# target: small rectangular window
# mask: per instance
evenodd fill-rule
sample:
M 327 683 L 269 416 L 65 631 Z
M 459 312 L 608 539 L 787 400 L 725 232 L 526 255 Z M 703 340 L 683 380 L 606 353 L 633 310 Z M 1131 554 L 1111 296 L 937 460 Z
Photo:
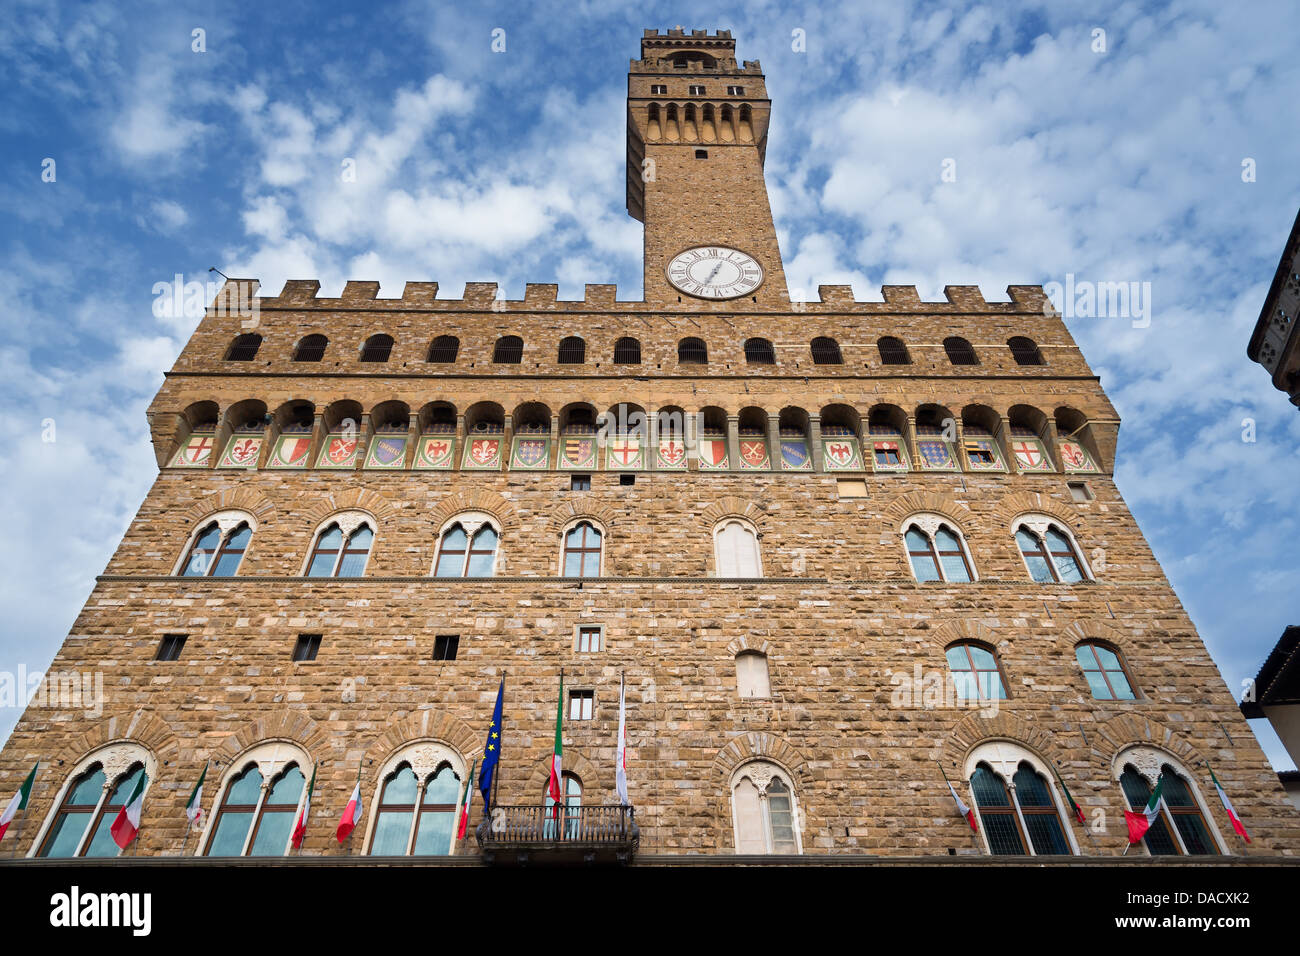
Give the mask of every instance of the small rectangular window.
M 859 479 L 837 479 L 837 489 L 838 497 L 842 499 L 847 498 L 863 498 L 867 497 L 867 490 L 865 480 Z
M 570 705 L 569 720 L 592 720 L 594 710 L 594 690 L 570 690 Z
M 571 476 L 571 491 L 591 491 L 591 475 L 578 475 L 576 474 Z
M 635 475 L 631 474 L 620 474 L 620 486 L 631 486 L 635 485 Z
M 697 96 L 701 96 L 705 95 L 705 87 L 702 85 L 689 85 L 689 95 Z
M 667 95 L 667 85 L 656 85 L 651 85 L 651 95 Z
M 459 635 L 436 635 L 435 639 L 433 660 L 456 660 L 459 642 Z
M 727 95 L 739 96 L 744 95 L 744 88 L 741 86 L 727 86 Z
M 166 634 L 160 641 L 156 655 L 155 660 L 160 661 L 175 661 L 179 659 L 187 637 L 183 634 Z
M 705 149 L 696 149 L 694 154 L 696 159 L 708 159 L 708 151 Z
M 580 653 L 592 653 L 602 651 L 602 627 L 598 625 L 592 626 L 579 626 L 577 632 L 576 650 Z
M 1093 500 L 1094 496 L 1087 482 L 1077 481 L 1071 481 L 1068 485 L 1072 498 L 1075 502 L 1085 502 Z
M 313 635 L 307 634 L 298 636 L 293 653 L 293 662 L 315 661 L 322 639 L 322 635 Z

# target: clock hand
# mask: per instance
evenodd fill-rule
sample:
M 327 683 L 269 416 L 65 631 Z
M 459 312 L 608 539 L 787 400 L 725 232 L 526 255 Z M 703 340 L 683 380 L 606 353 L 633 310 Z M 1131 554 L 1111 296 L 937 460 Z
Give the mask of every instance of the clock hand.
M 703 282 L 706 285 L 710 283 L 716 275 L 721 266 L 722 262 L 720 262 L 714 266 L 712 270 Z

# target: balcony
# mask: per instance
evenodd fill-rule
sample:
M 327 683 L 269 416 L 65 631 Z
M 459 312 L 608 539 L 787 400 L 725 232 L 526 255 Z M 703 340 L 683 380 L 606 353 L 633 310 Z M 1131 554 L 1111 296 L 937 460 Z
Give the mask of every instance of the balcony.
M 476 829 L 476 839 L 486 863 L 509 865 L 545 864 L 626 864 L 632 861 L 640 844 L 634 809 L 621 806 L 586 806 L 561 808 L 558 820 L 552 807 L 533 806 L 495 806 Z

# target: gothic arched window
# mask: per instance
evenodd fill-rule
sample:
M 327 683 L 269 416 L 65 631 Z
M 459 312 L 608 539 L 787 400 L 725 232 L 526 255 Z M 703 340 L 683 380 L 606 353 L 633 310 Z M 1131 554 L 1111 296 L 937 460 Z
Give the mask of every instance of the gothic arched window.
M 796 854 L 801 853 L 795 793 L 792 782 L 782 769 L 767 761 L 754 761 L 741 766 L 733 777 L 731 791 L 736 853 L 741 854 Z
M 249 519 L 241 513 L 223 513 L 216 516 L 201 528 L 193 537 L 175 573 L 181 576 L 201 576 L 228 577 L 236 574 L 251 540 L 253 531 Z
M 40 838 L 36 857 L 117 857 L 121 851 L 111 836 L 111 826 L 141 777 L 146 774 L 145 753 L 142 749 L 129 747 L 125 755 L 98 751 L 102 756 L 93 755 L 72 771 L 70 779 Z
M 464 515 L 445 528 L 440 538 L 434 573 L 435 577 L 488 577 L 494 574 L 500 535 L 499 528 L 485 516 L 475 515 Z
M 234 762 L 232 768 L 219 793 L 219 802 L 210 822 L 204 852 L 206 856 L 282 856 L 288 853 L 293 828 L 302 805 L 307 782 L 302 769 L 307 765 L 306 756 L 295 747 L 277 742 L 268 742 L 258 746 Z
M 762 578 L 760 555 L 757 532 L 752 525 L 739 519 L 730 519 L 721 524 L 714 530 L 716 578 Z
M 462 776 L 453 765 L 449 756 L 435 753 L 433 757 L 402 759 L 385 778 L 377 801 L 369 851 L 369 855 L 449 855 L 454 847 L 456 820 L 462 793 Z M 410 760 L 427 763 L 438 760 L 433 770 L 425 768 L 418 775 Z M 413 749 L 421 750 L 429 747 L 417 745 Z
M 319 531 L 306 565 L 305 577 L 358 577 L 363 575 L 374 538 L 374 532 L 367 519 L 359 519 L 355 516 L 343 515 L 334 519 Z
M 1162 763 L 1157 777 L 1161 785 L 1161 798 L 1156 817 L 1141 841 L 1151 855 L 1209 855 L 1221 852 L 1206 820 L 1194 786 L 1172 763 Z M 1121 788 L 1130 810 L 1139 813 L 1143 812 L 1152 795 L 1152 787 L 1146 776 L 1132 763 L 1125 763 L 1120 779 Z
M 915 578 L 918 582 L 937 581 L 967 583 L 973 580 L 973 568 L 961 535 L 949 523 L 924 518 L 910 520 L 906 527 L 905 540 L 910 564 Z
M 569 529 L 564 536 L 561 577 L 600 577 L 602 566 L 603 534 L 593 523 L 584 521 Z
M 1067 838 L 1053 790 L 1047 779 L 1027 760 L 1021 760 L 1012 772 L 1005 760 L 999 762 L 1011 776 L 1012 786 L 1008 787 L 1003 776 L 984 762 L 978 763 L 970 779 L 971 790 L 990 852 L 995 855 L 1070 855 L 1073 851 Z M 1003 750 L 1009 745 L 999 744 L 994 749 Z
M 1019 522 L 1015 532 L 1016 542 L 1032 579 L 1039 583 L 1075 583 L 1088 580 L 1088 575 L 1071 535 L 1060 525 L 1045 519 L 1032 518 Z

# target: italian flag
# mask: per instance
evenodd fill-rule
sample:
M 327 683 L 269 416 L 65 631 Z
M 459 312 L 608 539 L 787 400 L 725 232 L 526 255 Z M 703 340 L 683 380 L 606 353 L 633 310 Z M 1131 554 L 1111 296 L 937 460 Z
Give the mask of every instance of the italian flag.
M 26 808 L 37 770 L 38 763 L 31 770 L 18 791 L 11 799 L 4 811 L 0 816 L 0 839 L 3 839 L 8 827 L 18 811 Z
M 1129 833 L 1129 843 L 1134 844 L 1141 841 L 1156 819 L 1159 814 L 1159 807 L 1162 795 L 1163 776 L 1161 775 L 1143 811 L 1137 812 L 1125 810 L 1125 818 Z
M 118 847 L 124 850 L 137 836 L 141 819 L 144 791 L 148 776 L 142 771 L 130 796 L 119 812 L 109 831 Z
M 340 844 L 344 842 L 354 829 L 358 822 L 363 809 L 360 787 L 360 767 L 357 780 L 350 798 L 346 806 L 341 819 L 336 830 L 336 838 Z
M 1066 799 L 1070 806 L 1072 811 L 1078 822 L 1082 825 L 1086 825 L 1086 817 L 1079 805 L 1075 802 L 1064 781 L 1056 770 L 1055 766 L 1053 766 L 1053 771 L 1064 792 Z
M 563 797 L 561 785 L 562 775 L 562 727 L 563 705 L 563 672 L 561 672 L 559 698 L 557 706 L 557 713 L 554 748 L 548 783 L 548 792 L 554 803 L 553 813 L 555 821 L 559 819 L 560 807 Z
M 472 801 L 472 782 L 476 765 L 475 761 L 467 778 L 461 802 L 462 807 L 456 835 L 456 839 L 463 839 L 467 833 L 470 808 Z
M 974 832 L 978 832 L 978 827 L 976 821 L 974 812 L 961 798 L 953 787 L 950 781 L 945 780 L 955 802 L 959 815 L 964 817 Z
M 185 813 L 190 825 L 195 826 L 199 825 L 202 815 L 202 791 L 208 766 L 205 762 L 205 766 L 185 808 Z
M 294 849 L 300 848 L 305 834 L 305 829 L 307 824 L 316 775 L 316 766 L 314 763 L 312 777 L 307 792 L 303 807 L 292 834 L 291 843 Z
M 1233 826 L 1235 832 L 1250 844 L 1251 839 L 1235 811 L 1233 806 L 1214 774 L 1212 769 L 1207 764 L 1216 791 Z M 0 836 L 4 831 L 0 829 Z

